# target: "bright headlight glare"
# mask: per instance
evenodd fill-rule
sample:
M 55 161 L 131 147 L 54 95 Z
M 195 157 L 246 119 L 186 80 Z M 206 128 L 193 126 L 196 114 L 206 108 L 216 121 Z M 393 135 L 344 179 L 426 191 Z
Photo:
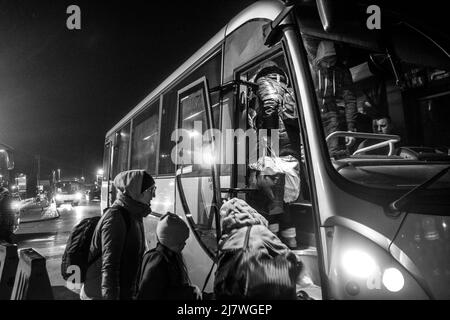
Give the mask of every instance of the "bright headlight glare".
M 398 269 L 394 268 L 389 268 L 385 270 L 383 274 L 382 281 L 384 285 L 389 291 L 393 292 L 397 292 L 401 290 L 404 286 L 404 278 L 402 274 Z
M 57 200 L 61 200 L 62 198 L 63 197 L 59 194 L 56 194 L 55 199 Z
M 78 192 L 77 194 L 76 192 L 76 197 L 77 199 L 81 199 L 82 198 L 82 194 Z
M 370 255 L 365 252 L 356 249 L 354 250 L 350 250 L 344 253 L 342 260 L 342 265 L 345 271 L 351 275 L 358 278 L 366 278 L 370 276 L 376 270 L 377 266 L 374 260 Z
M 20 208 L 20 202 L 18 201 L 12 201 L 11 206 L 13 210 L 19 210 Z

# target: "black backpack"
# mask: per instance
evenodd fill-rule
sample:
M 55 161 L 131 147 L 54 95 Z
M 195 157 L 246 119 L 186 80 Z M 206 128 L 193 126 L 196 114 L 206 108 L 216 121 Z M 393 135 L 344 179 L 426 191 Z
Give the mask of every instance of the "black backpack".
M 93 217 L 84 219 L 74 227 L 68 239 L 64 253 L 62 257 L 61 268 L 61 274 L 64 280 L 67 280 L 73 274 L 73 270 L 71 270 L 70 266 L 78 266 L 80 270 L 80 279 L 81 283 L 85 281 L 86 273 L 88 268 L 96 259 L 89 261 L 90 246 L 97 225 L 101 218 L 100 216 Z M 118 206 L 114 206 L 122 215 L 127 226 L 127 232 L 130 224 L 128 214 L 123 214 L 123 210 Z M 107 208 L 102 212 L 106 213 L 111 208 Z
M 226 250 L 221 250 L 218 257 L 216 275 L 214 283 L 214 291 L 216 299 L 221 300 L 236 299 L 234 300 L 249 299 L 256 299 L 261 300 L 268 299 L 272 300 L 281 299 L 296 299 L 296 280 L 303 267 L 302 263 L 298 261 L 294 253 L 290 251 L 280 254 L 276 254 L 269 249 L 269 254 L 263 254 L 258 250 L 252 249 L 249 245 L 249 240 L 252 226 L 248 226 L 246 230 L 245 239 L 242 248 Z

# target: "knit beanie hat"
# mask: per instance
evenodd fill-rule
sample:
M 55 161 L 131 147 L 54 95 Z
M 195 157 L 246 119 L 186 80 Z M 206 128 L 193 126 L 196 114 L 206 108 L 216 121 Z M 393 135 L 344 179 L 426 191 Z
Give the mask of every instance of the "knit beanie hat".
M 150 175 L 146 172 L 144 172 L 143 177 L 142 183 L 141 192 L 142 193 L 146 190 L 156 184 L 155 183 L 155 182 L 151 175 Z
M 173 213 L 168 213 L 160 219 L 157 225 L 156 232 L 157 237 L 160 243 L 165 246 L 169 248 L 177 247 L 182 244 L 188 239 L 189 235 L 189 229 L 186 223 L 177 215 Z

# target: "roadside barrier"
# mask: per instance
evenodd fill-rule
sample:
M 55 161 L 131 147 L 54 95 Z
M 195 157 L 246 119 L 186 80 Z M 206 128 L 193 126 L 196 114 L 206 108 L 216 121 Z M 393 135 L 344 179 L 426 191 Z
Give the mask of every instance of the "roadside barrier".
M 19 250 L 19 261 L 15 278 L 13 290 L 11 296 L 11 300 L 52 300 L 53 296 L 52 289 L 46 267 L 46 259 L 33 249 L 25 249 Z
M 14 284 L 15 277 L 18 264 L 18 260 L 17 245 L 4 242 L 0 242 L 0 300 L 6 300 L 10 299 L 12 291 Z

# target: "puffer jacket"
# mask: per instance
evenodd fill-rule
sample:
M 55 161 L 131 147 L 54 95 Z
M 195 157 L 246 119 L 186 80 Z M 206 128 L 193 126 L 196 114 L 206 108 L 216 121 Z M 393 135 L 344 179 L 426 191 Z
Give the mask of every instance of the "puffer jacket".
M 151 212 L 150 206 L 134 200 L 140 193 L 142 182 L 142 170 L 134 170 L 119 174 L 115 179 L 114 184 L 118 191 L 118 196 L 112 207 L 106 210 L 96 227 L 91 244 L 89 261 L 93 261 L 92 265 L 88 268 L 82 294 L 89 299 L 105 299 L 109 300 L 126 299 L 133 299 L 136 295 L 138 283 L 138 275 L 145 250 L 145 238 L 143 222 L 143 218 Z
M 279 141 L 279 155 L 292 155 L 299 156 L 300 150 L 300 140 L 298 120 L 298 115 L 293 90 L 287 87 L 287 85 L 272 78 L 273 75 L 269 74 L 257 80 L 258 89 L 257 94 L 258 99 L 252 101 L 256 112 L 256 116 L 253 120 L 252 127 L 259 129 L 278 129 Z

